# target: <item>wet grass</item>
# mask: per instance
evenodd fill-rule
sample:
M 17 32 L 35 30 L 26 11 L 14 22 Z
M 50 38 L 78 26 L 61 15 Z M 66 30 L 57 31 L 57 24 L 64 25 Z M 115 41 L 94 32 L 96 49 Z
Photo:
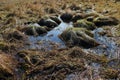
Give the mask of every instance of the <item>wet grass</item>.
M 115 2 L 108 0 L 73 0 L 45 0 L 0 0 L 0 51 L 8 53 L 16 58 L 16 55 L 19 62 L 18 69 L 23 70 L 23 74 L 21 75 L 17 75 L 17 77 L 20 76 L 20 79 L 27 80 L 27 79 L 36 80 L 46 79 L 53 80 L 62 80 L 66 78 L 66 75 L 68 75 L 75 72 L 79 72 L 82 74 L 77 74 L 83 77 L 79 78 L 75 77 L 76 80 L 82 79 L 84 77 L 83 75 L 87 74 L 86 78 L 87 77 L 92 76 L 92 73 L 93 69 L 88 70 L 88 65 L 87 67 L 85 66 L 95 62 L 93 63 L 97 63 L 101 65 L 101 70 L 99 70 L 101 77 L 99 78 L 108 78 L 115 79 L 119 77 L 119 71 L 108 66 L 108 64 L 110 60 L 105 57 L 107 56 L 97 55 L 93 53 L 87 53 L 82 51 L 81 48 L 71 48 L 58 50 L 54 50 L 50 52 L 44 52 L 32 50 L 22 50 L 20 49 L 24 49 L 24 44 L 25 39 L 25 35 L 18 31 L 20 27 L 25 27 L 25 23 L 34 22 L 38 22 L 40 18 L 46 15 L 50 15 L 61 14 L 64 12 L 70 12 L 70 8 L 73 9 L 73 7 L 71 6 L 77 5 L 82 6 L 83 10 L 91 8 L 95 9 L 98 12 L 107 16 L 112 16 L 118 18 L 116 19 L 120 19 L 120 11 L 119 6 L 120 8 L 120 2 Z M 120 37 L 120 26 L 116 27 L 115 26 L 116 34 L 115 32 L 115 37 Z M 116 40 L 117 44 L 120 45 L 120 40 Z M 91 33 L 85 32 L 89 34 Z M 10 58 L 6 58 L 6 60 L 8 59 Z M 0 78 L 2 77 L 0 74 Z M 9 80 L 7 79 L 5 78 L 5 80 Z M 15 80 L 13 79 L 12 79 L 10 80 Z

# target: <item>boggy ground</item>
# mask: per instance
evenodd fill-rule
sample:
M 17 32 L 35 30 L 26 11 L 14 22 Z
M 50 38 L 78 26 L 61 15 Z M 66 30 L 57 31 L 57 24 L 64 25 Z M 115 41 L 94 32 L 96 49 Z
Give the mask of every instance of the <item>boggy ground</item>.
M 101 15 L 113 17 L 115 18 L 110 19 L 107 21 L 107 19 L 102 19 L 104 20 L 112 24 L 113 23 L 112 28 L 105 24 L 103 20 L 103 28 L 107 31 L 104 33 L 100 33 L 103 35 L 107 33 L 107 36 L 112 36 L 112 38 L 114 38 L 117 45 L 120 46 L 120 26 L 119 22 L 120 16 L 120 12 L 119 8 L 120 6 L 120 2 L 118 1 L 102 0 L 94 1 L 96 0 L 91 1 L 71 0 L 34 0 L 36 1 L 30 0 L 19 0 L 1 0 L 0 3 L 0 51 L 1 49 L 0 56 L 0 79 L 3 80 L 65 80 L 81 80 L 88 79 L 93 80 L 104 79 L 102 80 L 109 79 L 120 79 L 120 73 L 119 69 L 120 69 L 119 55 L 118 53 L 118 58 L 113 59 L 109 58 L 105 55 L 100 55 L 87 51 L 83 50 L 84 46 L 80 45 L 83 48 L 77 47 L 74 46 L 80 46 L 76 44 L 76 40 L 77 39 L 73 38 L 73 44 L 66 48 L 53 50 L 51 51 L 46 51 L 45 53 L 44 49 L 40 50 L 29 50 L 25 48 L 26 45 L 30 45 L 31 44 L 27 42 L 28 40 L 29 35 L 34 35 L 33 27 L 29 28 L 28 27 L 27 25 L 31 23 L 37 23 L 41 24 L 40 20 L 41 20 L 47 16 L 56 16 L 61 15 L 66 12 L 70 13 L 72 16 L 79 15 L 72 20 L 70 17 L 66 17 L 69 19 L 65 21 L 63 16 L 63 21 L 68 22 L 70 18 L 75 24 L 74 25 L 75 27 L 79 27 L 78 23 L 80 22 L 80 26 L 80 28 L 82 23 L 82 27 L 82 28 L 86 26 L 87 30 L 83 31 L 91 37 L 94 35 L 89 31 L 97 27 L 101 27 L 101 25 L 99 25 L 99 19 L 98 22 L 94 20 L 91 22 L 96 25 L 89 24 L 85 21 L 83 22 L 86 22 L 85 26 L 83 26 L 85 24 L 80 21 L 76 21 L 80 18 L 90 21 L 95 18 L 100 16 Z M 48 27 L 39 28 L 39 27 L 34 28 L 36 31 L 44 33 L 51 30 L 52 29 L 57 25 L 53 23 L 47 24 L 50 22 L 48 21 L 46 22 Z M 98 12 L 99 14 L 94 14 L 86 15 L 84 14 L 79 16 L 80 11 L 84 12 L 90 10 L 94 10 Z M 87 45 L 90 43 L 90 47 L 95 47 L 96 45 L 85 40 L 85 44 Z M 93 39 L 83 36 L 82 37 L 78 38 L 82 40 L 87 38 L 88 40 L 95 41 Z M 78 36 L 82 35 L 82 33 L 76 32 L 75 33 L 71 35 L 75 35 L 77 34 Z M 74 76 L 69 79 L 70 75 Z M 54 18 L 58 23 L 60 22 Z M 78 42 L 77 40 L 77 44 L 79 44 Z M 26 32 L 27 34 L 23 33 Z M 98 45 L 97 41 L 96 44 Z M 42 33 L 37 34 L 38 35 Z

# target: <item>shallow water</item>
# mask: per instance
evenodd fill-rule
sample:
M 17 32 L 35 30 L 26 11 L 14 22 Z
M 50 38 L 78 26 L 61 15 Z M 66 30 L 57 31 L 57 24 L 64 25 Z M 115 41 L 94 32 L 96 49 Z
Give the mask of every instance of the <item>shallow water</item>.
M 84 51 L 89 52 L 89 51 L 95 53 L 100 54 L 98 55 L 103 55 L 103 54 L 107 55 L 108 58 L 116 58 L 116 55 L 118 58 L 117 52 L 118 48 L 115 42 L 110 38 L 104 35 L 105 36 L 100 35 L 99 32 L 103 32 L 104 30 L 102 28 L 98 28 L 94 30 L 93 31 L 94 35 L 94 39 L 98 42 L 100 43 L 100 45 L 92 49 L 84 49 Z M 99 74 L 99 70 L 101 67 L 102 66 L 98 63 L 92 63 L 88 65 L 87 64 L 87 68 L 88 70 L 86 71 L 90 71 L 89 70 L 90 67 L 91 69 L 90 70 L 93 70 L 93 75 L 90 77 L 93 79 L 91 79 L 87 77 L 86 78 L 82 76 L 86 73 L 88 73 L 88 72 L 84 72 L 80 73 L 81 72 L 73 73 L 72 73 L 66 76 L 65 80 L 83 80 L 81 79 L 86 80 L 93 80 L 94 77 L 95 80 L 101 78 Z M 113 63 L 108 64 L 108 65 L 113 66 L 118 65 L 118 62 L 117 64 L 113 62 Z
M 66 23 L 62 22 L 61 24 L 50 31 L 46 34 L 39 36 L 29 36 L 29 40 L 30 44 L 28 47 L 28 49 L 39 49 L 37 50 L 41 49 L 39 50 L 43 49 L 47 51 L 48 50 L 52 50 L 56 48 L 64 48 L 66 47 L 63 41 L 58 37 L 62 32 L 68 28 L 69 28 L 73 27 L 72 22 L 68 23 Z M 100 43 L 100 45 L 92 49 L 87 49 L 88 52 L 89 50 L 95 53 L 100 54 L 104 54 L 108 56 L 110 58 L 114 58 L 115 54 L 114 54 L 116 51 L 117 47 L 114 41 L 110 38 L 105 35 L 103 36 L 99 34 L 99 32 L 103 32 L 104 30 L 102 28 L 98 28 L 94 30 L 93 29 L 94 38 L 96 41 Z M 37 24 L 33 25 L 36 26 L 40 26 Z
M 66 23 L 62 22 L 58 27 L 56 27 L 47 33 L 47 34 L 39 36 L 29 36 L 29 41 L 31 44 L 30 43 L 29 49 L 42 49 L 51 50 L 57 47 L 58 48 L 65 48 L 66 47 L 62 40 L 58 37 L 62 32 L 68 28 L 74 27 L 72 26 L 72 22 L 68 23 Z
M 98 42 L 101 44 L 100 45 L 94 49 L 97 54 L 105 54 L 105 55 L 109 57 L 107 58 L 113 58 L 114 56 L 114 54 L 117 48 L 116 43 L 111 39 L 113 38 L 110 38 L 105 35 L 103 36 L 99 34 L 99 32 L 103 32 L 104 30 L 102 28 L 98 28 L 93 31 L 94 35 L 94 39 Z
M 44 49 L 46 51 L 50 50 L 54 50 L 56 48 L 64 48 L 66 47 L 63 41 L 58 37 L 62 32 L 68 28 L 69 28 L 73 27 L 72 22 L 70 23 L 66 23 L 62 22 L 61 24 L 50 31 L 46 34 L 39 36 L 29 36 L 29 42 L 31 43 L 29 47 L 27 48 L 32 49 L 36 49 L 40 50 Z M 89 52 L 89 51 L 101 55 L 105 54 L 108 58 L 115 58 L 116 54 L 115 53 L 117 49 L 116 42 L 115 44 L 114 40 L 111 39 L 113 38 L 108 37 L 105 35 L 101 35 L 98 33 L 103 32 L 104 32 L 103 28 L 98 28 L 92 31 L 94 35 L 94 39 L 98 42 L 100 43 L 100 45 L 94 48 L 86 49 L 84 49 L 84 51 Z M 97 78 L 99 77 L 100 79 L 99 73 L 99 69 L 101 66 L 100 64 L 96 63 L 92 63 L 88 65 L 86 64 L 87 65 L 86 68 L 88 69 L 82 72 L 80 72 L 72 73 L 66 76 L 65 80 L 80 80 L 82 79 L 89 80 L 89 78 L 84 78 L 83 75 L 84 77 L 87 72 L 88 74 L 88 71 L 93 70 L 93 75 L 90 77 L 98 79 Z M 110 63 L 110 65 L 115 65 L 112 63 Z M 40 26 L 36 24 L 35 24 L 35 26 Z
M 31 43 L 29 47 L 28 45 L 28 49 L 36 49 L 40 50 L 45 49 L 45 51 L 52 50 L 54 50 L 56 48 L 64 48 L 66 47 L 63 41 L 58 37 L 62 32 L 68 28 L 69 28 L 73 27 L 72 22 L 70 23 L 66 23 L 62 22 L 61 24 L 50 31 L 46 34 L 39 36 L 29 36 L 29 42 Z M 94 39 L 98 42 L 100 43 L 100 45 L 94 48 L 87 49 L 83 49 L 85 50 L 83 51 L 90 52 L 88 51 L 96 53 L 100 55 L 104 55 L 103 54 L 107 55 L 108 58 L 115 58 L 115 56 L 118 56 L 114 53 L 116 52 L 118 47 L 117 48 L 116 44 L 112 38 L 108 37 L 105 35 L 104 36 L 99 34 L 99 33 L 104 31 L 103 28 L 98 28 L 92 31 L 94 35 Z M 100 78 L 99 73 L 99 69 L 101 66 L 100 64 L 96 63 L 92 63 L 87 67 L 89 72 L 89 70 L 93 70 L 93 75 L 92 77 L 97 79 L 99 76 Z M 79 80 L 83 79 L 83 75 L 87 73 L 87 70 L 84 70 L 86 71 L 81 73 L 81 72 L 72 73 L 66 76 L 65 80 Z M 116 65 L 114 63 L 110 63 L 110 65 L 114 65 L 112 66 Z M 89 78 L 84 78 L 85 80 L 89 80 Z M 40 26 L 37 24 L 35 24 L 35 26 Z

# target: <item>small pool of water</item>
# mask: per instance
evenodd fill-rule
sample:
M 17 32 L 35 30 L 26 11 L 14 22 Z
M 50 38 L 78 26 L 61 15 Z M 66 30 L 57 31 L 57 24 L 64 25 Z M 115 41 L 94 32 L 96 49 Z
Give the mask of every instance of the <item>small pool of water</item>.
M 68 28 L 69 28 L 73 27 L 72 22 L 68 23 L 66 23 L 62 22 L 61 24 L 50 31 L 46 34 L 39 36 L 29 36 L 29 39 L 28 39 L 30 43 L 30 45 L 26 47 L 29 49 L 36 49 L 40 50 L 42 49 L 46 50 L 46 51 L 55 49 L 55 48 L 59 49 L 57 48 L 64 48 L 66 47 L 63 41 L 58 37 L 62 32 Z M 103 28 L 98 28 L 94 30 L 93 29 L 94 38 L 96 41 L 100 43 L 100 45 L 92 49 L 88 49 L 91 50 L 91 51 L 96 53 L 99 54 L 104 54 L 108 56 L 109 58 L 113 58 L 115 56 L 114 52 L 115 54 L 117 47 L 115 43 L 112 39 L 113 38 L 110 38 L 105 35 L 104 36 L 99 34 L 99 33 L 104 31 Z M 39 25 L 34 24 L 37 26 Z
M 103 28 L 98 28 L 93 31 L 94 35 L 94 39 L 98 42 L 100 43 L 100 45 L 93 49 L 97 54 L 104 54 L 110 58 L 114 58 L 115 53 L 117 49 L 116 43 L 111 39 L 113 38 L 108 37 L 105 35 L 103 35 L 103 36 L 99 34 L 99 32 L 103 32 L 104 31 Z
M 68 28 L 69 28 L 73 27 L 73 23 L 72 22 L 68 23 L 66 23 L 62 22 L 61 24 L 50 31 L 46 34 L 39 36 L 29 36 L 29 42 L 31 43 L 28 47 L 28 49 L 34 49 L 43 50 L 44 48 L 44 51 L 54 50 L 56 47 L 56 49 L 61 48 L 66 48 L 66 47 L 63 41 L 58 37 L 62 32 Z M 84 51 L 89 52 L 89 51 L 101 55 L 105 54 L 108 58 L 115 58 L 116 55 L 117 57 L 117 50 L 118 46 L 117 48 L 116 44 L 112 38 L 108 37 L 105 35 L 100 35 L 99 33 L 104 31 L 103 28 L 98 28 L 92 31 L 94 35 L 94 39 L 98 42 L 100 43 L 100 45 L 94 48 L 86 49 L 84 49 Z M 86 64 L 88 65 L 86 70 L 82 72 L 78 72 L 72 73 L 66 76 L 65 80 L 80 80 L 85 79 L 83 80 L 87 80 L 91 79 L 85 74 L 88 73 L 88 71 L 93 70 L 93 75 L 92 77 L 96 79 L 100 78 L 99 71 L 100 67 L 101 69 L 101 64 L 95 63 L 91 63 L 90 65 Z M 110 65 L 114 65 L 112 66 L 116 65 L 114 63 L 110 63 Z M 36 26 L 40 26 L 38 25 L 36 24 Z
M 29 45 L 28 48 L 31 49 L 42 49 L 51 50 L 55 48 L 65 48 L 66 47 L 62 40 L 58 37 L 62 32 L 68 28 L 74 27 L 72 26 L 72 22 L 68 23 L 66 23 L 62 22 L 58 27 L 56 27 L 47 33 L 47 34 L 39 36 L 35 37 L 37 36 L 29 36 L 30 47 Z

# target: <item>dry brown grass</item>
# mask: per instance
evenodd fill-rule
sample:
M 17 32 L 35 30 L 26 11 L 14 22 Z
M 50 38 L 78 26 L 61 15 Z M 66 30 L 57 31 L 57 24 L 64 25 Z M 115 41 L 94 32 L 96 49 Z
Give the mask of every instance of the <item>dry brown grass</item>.
M 118 3 L 115 3 L 109 0 L 73 0 L 75 1 L 71 0 L 0 0 L 0 17 L 1 21 L 0 22 L 0 26 L 6 26 L 6 24 L 5 24 L 9 17 L 15 17 L 17 21 L 22 23 L 30 21 L 37 21 L 39 20 L 41 16 L 48 14 L 51 14 L 49 13 L 52 9 L 54 13 L 55 10 L 55 13 L 59 13 L 63 6 L 71 6 L 69 5 L 74 4 L 78 5 L 80 4 L 89 5 L 87 4 L 91 5 L 95 5 L 95 10 L 99 12 L 101 12 L 105 10 L 111 11 L 112 12 L 106 15 L 111 15 L 117 17 L 119 20 L 120 16 L 120 11 L 119 9 L 120 5 L 119 1 Z

